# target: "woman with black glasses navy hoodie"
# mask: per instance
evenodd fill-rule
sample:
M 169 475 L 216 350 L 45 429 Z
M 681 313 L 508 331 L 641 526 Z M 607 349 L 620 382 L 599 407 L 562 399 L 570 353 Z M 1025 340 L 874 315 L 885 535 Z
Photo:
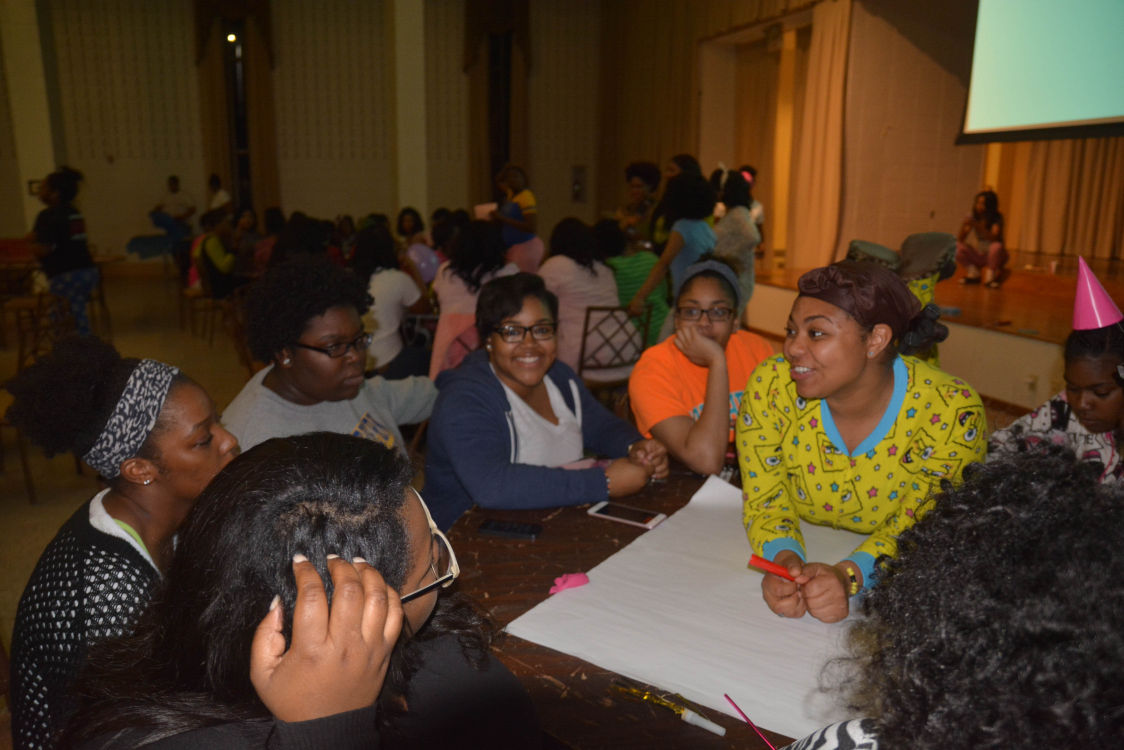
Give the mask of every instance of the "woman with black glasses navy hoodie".
M 484 349 L 470 354 L 458 368 L 441 374 L 438 381 L 441 391 L 430 420 L 426 466 L 426 491 L 437 526 L 448 529 L 473 504 L 491 508 L 540 508 L 589 503 L 636 493 L 653 477 L 667 476 L 667 450 L 657 440 L 645 440 L 632 426 L 610 413 L 588 391 L 571 368 L 557 360 L 557 301 L 537 275 L 521 273 L 490 281 L 481 288 L 475 320 Z M 585 458 L 586 454 L 609 457 L 601 460 Z

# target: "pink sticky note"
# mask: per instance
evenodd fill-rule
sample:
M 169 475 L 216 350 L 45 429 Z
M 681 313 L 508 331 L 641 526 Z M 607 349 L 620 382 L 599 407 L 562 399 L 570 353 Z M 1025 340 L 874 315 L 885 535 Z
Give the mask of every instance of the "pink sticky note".
M 549 591 L 550 594 L 554 594 L 566 589 L 578 587 L 588 584 L 589 582 L 588 576 L 584 573 L 572 573 L 570 574 L 565 574 L 555 579 L 555 584 Z

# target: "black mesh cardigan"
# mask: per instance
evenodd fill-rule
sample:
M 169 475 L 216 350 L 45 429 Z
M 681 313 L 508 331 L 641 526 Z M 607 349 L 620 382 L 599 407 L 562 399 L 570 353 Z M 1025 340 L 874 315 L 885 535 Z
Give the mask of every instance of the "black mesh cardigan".
M 89 522 L 90 502 L 85 502 L 62 527 L 41 556 L 20 599 L 13 632 L 11 660 L 11 692 L 12 732 L 15 749 L 54 748 L 54 739 L 64 727 L 77 707 L 70 689 L 92 643 L 129 632 L 144 609 L 159 575 L 150 563 L 129 543 L 95 529 Z

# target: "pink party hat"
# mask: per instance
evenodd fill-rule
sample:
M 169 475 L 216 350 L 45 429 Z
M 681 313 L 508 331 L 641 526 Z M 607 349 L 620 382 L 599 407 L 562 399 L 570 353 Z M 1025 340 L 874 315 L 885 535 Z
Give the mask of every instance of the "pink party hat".
M 1091 330 L 1106 327 L 1124 320 L 1124 316 L 1092 272 L 1083 258 L 1078 256 L 1078 271 L 1073 318 L 1073 330 Z

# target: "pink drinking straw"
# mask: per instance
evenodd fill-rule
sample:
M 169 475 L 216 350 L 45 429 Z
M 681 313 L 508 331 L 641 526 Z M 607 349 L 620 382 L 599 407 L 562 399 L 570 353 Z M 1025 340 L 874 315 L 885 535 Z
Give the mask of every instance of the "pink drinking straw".
M 728 694 L 723 694 L 726 699 L 735 709 L 744 720 L 758 735 L 768 746 L 772 750 L 776 750 L 776 748 L 762 733 L 758 728 L 740 708 Z

